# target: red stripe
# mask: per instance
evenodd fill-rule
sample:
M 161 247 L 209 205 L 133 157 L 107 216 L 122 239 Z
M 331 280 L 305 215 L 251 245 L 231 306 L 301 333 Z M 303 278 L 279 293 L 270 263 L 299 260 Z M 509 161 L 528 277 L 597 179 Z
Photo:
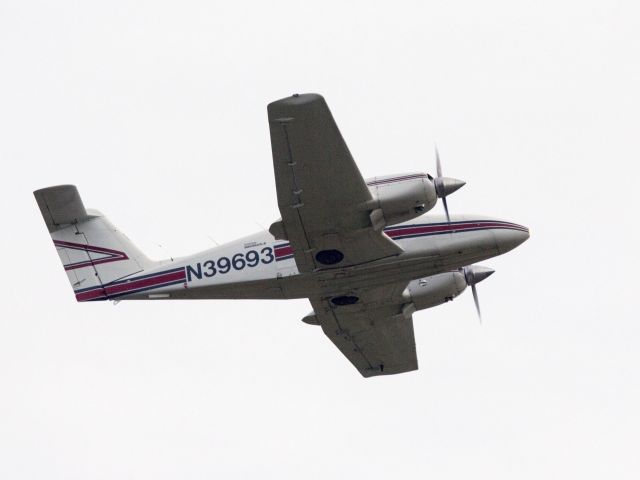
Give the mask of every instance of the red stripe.
M 398 229 L 391 229 L 385 232 L 389 237 L 394 238 L 403 236 L 436 233 L 452 232 L 471 229 L 483 229 L 500 228 L 515 229 L 525 231 L 528 229 L 519 225 L 502 222 L 469 222 L 465 223 L 420 226 Z
M 275 249 L 275 253 L 276 257 L 277 258 L 293 254 L 293 249 L 290 245 L 286 245 Z
M 113 295 L 120 295 L 134 290 L 156 286 L 163 284 L 187 279 L 186 278 L 184 269 L 177 271 L 164 274 L 153 277 L 136 280 L 132 280 L 131 282 L 123 283 L 76 294 L 77 301 L 84 301 L 102 298 L 107 298 Z
M 53 243 L 57 246 L 83 250 L 88 251 L 92 251 L 96 253 L 108 253 L 110 254 L 126 256 L 124 252 L 102 247 L 94 246 L 89 245 L 63 241 L 58 240 L 54 240 Z
M 52 241 L 56 247 L 85 251 L 90 258 L 90 253 L 106 254 L 111 256 L 93 260 L 93 259 L 73 264 L 63 265 L 66 271 L 101 264 L 129 259 L 125 252 L 115 250 L 106 248 L 76 243 L 57 240 Z
M 450 224 L 416 225 L 416 226 L 390 228 L 384 231 L 390 238 L 394 238 L 413 235 L 423 235 L 435 233 L 452 232 L 473 229 L 493 229 L 491 228 L 514 229 L 524 231 L 529 231 L 526 227 L 513 223 L 507 222 L 485 221 L 480 221 L 476 222 L 469 222 Z M 275 253 L 276 259 L 294 254 L 293 248 L 289 245 L 284 245 L 275 248 Z
M 87 261 L 85 262 L 67 265 L 63 265 L 66 271 L 90 266 L 95 265 L 107 263 L 128 259 L 128 257 L 108 257 L 100 259 Z

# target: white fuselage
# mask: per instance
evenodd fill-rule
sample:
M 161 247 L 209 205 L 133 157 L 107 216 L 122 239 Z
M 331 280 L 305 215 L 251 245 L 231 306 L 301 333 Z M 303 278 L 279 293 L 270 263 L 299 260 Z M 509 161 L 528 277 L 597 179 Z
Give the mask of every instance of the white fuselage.
M 458 268 L 502 254 L 516 247 L 529 237 L 528 228 L 513 223 L 476 216 L 454 216 L 449 223 L 441 216 L 424 215 L 407 222 L 385 228 L 385 233 L 402 247 L 404 253 L 373 262 L 344 268 L 328 268 L 309 273 L 299 274 L 289 242 L 275 239 L 269 232 L 263 232 L 190 256 L 164 263 L 155 269 L 116 281 L 105 288 L 93 287 L 77 290 L 76 297 L 79 301 L 113 299 L 278 299 L 341 295 L 354 288 L 382 285 L 398 281 L 409 281 Z

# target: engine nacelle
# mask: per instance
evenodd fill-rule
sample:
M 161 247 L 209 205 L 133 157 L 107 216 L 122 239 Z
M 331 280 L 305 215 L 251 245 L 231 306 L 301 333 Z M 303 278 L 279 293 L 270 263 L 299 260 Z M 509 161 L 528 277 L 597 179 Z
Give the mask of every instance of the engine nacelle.
M 437 194 L 432 178 L 423 173 L 383 176 L 368 180 L 367 183 L 374 199 L 372 206 L 371 220 L 375 229 L 381 229 L 387 226 L 404 222 L 417 217 L 434 207 L 437 201 Z
M 434 275 L 423 279 L 411 281 L 403 293 L 404 299 L 416 310 L 420 310 L 436 306 L 451 300 L 463 292 L 467 286 L 464 274 L 460 272 L 456 271 Z

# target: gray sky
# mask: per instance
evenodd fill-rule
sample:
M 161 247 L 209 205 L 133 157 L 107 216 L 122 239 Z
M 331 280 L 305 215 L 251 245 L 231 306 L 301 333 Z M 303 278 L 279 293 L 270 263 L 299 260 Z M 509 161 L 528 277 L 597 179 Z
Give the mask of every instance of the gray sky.
M 0 477 L 8 479 L 392 478 L 439 479 L 639 478 L 640 326 L 636 308 L 638 260 L 637 196 L 640 59 L 639 9 L 633 1 L 428 2 L 329 2 L 307 7 L 296 2 L 44 2 L 4 0 L 0 5 L 0 151 L 3 176 L 1 195 L 5 273 L 0 282 L 4 303 L 0 320 Z M 465 179 L 468 185 L 449 199 L 451 213 L 483 213 L 529 225 L 533 237 L 515 252 L 484 262 L 498 272 L 479 286 L 485 325 L 478 326 L 470 292 L 450 304 L 414 315 L 420 371 L 408 374 L 364 380 L 317 328 L 299 322 L 310 309 L 308 302 L 222 301 L 76 304 L 31 192 L 58 183 L 76 183 L 87 206 L 100 209 L 152 257 L 181 256 L 252 232 L 278 218 L 265 104 L 295 92 L 323 93 L 364 176 L 434 169 L 433 146 L 437 140 L 447 175 Z

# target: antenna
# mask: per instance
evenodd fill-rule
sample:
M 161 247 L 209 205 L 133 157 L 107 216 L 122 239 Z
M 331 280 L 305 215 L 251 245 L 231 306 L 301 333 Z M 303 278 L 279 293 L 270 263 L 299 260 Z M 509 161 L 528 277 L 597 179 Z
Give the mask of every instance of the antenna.
M 164 250 L 164 246 L 162 244 L 158 243 L 157 245 L 160 249 Z M 172 255 L 169 255 L 169 256 L 170 259 L 173 263 L 174 259 Z

